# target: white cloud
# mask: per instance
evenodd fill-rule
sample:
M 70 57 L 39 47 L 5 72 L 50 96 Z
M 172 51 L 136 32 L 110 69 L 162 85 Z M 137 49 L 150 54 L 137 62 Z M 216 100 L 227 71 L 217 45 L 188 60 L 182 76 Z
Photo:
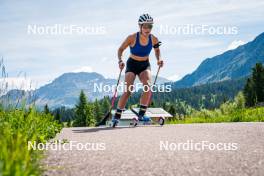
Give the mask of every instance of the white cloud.
M 172 81 L 176 81 L 180 79 L 181 77 L 179 75 L 175 74 L 170 76 L 166 79 L 168 79 Z
M 172 43 L 170 43 L 171 45 L 169 46 L 173 46 L 175 48 L 179 48 L 179 47 L 183 48 L 196 49 L 208 47 L 212 47 L 221 45 L 221 42 L 217 41 L 213 41 L 201 39 L 191 39 L 187 40 L 189 39 L 186 40 L 176 41 Z
M 235 40 L 232 42 L 231 43 L 227 48 L 227 50 L 231 50 L 236 48 L 241 45 L 245 44 L 245 42 L 241 40 Z
M 76 73 L 81 72 L 92 72 L 93 71 L 92 67 L 88 66 L 83 66 L 83 67 L 73 70 L 72 72 Z

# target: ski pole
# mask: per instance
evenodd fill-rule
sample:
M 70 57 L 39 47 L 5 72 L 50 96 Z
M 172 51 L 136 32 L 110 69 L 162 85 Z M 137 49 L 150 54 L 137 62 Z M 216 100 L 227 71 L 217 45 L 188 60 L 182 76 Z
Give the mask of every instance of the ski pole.
M 161 66 L 159 66 L 155 77 L 154 82 L 152 86 L 154 86 L 156 83 L 158 76 Z M 152 92 L 150 89 L 150 94 L 148 102 L 148 107 L 149 105 L 151 102 L 150 103 L 152 96 Z
M 115 90 L 114 95 L 112 98 L 111 103 L 111 111 L 114 105 L 114 103 L 117 97 L 117 91 L 121 76 L 122 70 L 124 69 L 120 69 L 120 70 L 119 74 L 118 79 Z
M 117 97 L 117 91 L 121 76 L 122 70 L 124 69 L 120 69 L 120 70 L 116 86 L 114 94 L 111 100 L 111 106 L 108 111 L 105 115 L 103 119 L 98 123 L 95 125 L 97 126 L 105 124 L 106 121 L 109 117 L 114 106 L 114 103 Z

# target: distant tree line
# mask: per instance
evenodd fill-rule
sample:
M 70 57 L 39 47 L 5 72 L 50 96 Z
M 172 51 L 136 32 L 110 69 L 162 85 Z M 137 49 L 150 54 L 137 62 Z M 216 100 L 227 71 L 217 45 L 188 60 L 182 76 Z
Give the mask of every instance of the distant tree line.
M 170 107 L 170 108 L 179 110 L 179 107 L 185 106 L 189 106 L 197 110 L 205 108 L 210 109 L 218 108 L 221 104 L 229 100 L 232 100 L 238 92 L 242 90 L 246 82 L 246 78 L 242 78 L 235 80 L 229 80 L 220 82 L 201 85 L 188 88 L 184 88 L 174 89 L 170 92 L 157 92 L 153 93 L 152 101 L 156 107 L 164 107 L 164 105 L 176 106 L 178 107 Z M 141 93 L 134 93 L 130 98 L 128 102 L 127 107 L 138 103 Z

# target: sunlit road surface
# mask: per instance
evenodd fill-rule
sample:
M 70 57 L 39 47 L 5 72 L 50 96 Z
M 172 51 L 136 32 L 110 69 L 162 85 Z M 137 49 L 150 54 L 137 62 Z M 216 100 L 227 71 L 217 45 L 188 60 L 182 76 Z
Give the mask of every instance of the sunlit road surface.
M 121 175 L 211 175 L 260 175 L 264 175 L 264 123 L 219 123 L 217 124 L 188 124 L 157 126 L 148 126 L 132 128 L 130 127 L 118 127 L 114 129 L 105 127 L 99 128 L 64 128 L 61 133 L 57 136 L 57 139 L 67 139 L 67 143 L 63 144 L 67 147 L 72 146 L 72 150 L 58 150 L 52 150 L 50 149 L 46 152 L 47 158 L 43 161 L 44 175 L 74 175 L 78 176 L 87 175 L 110 175 L 114 176 Z M 77 143 L 81 150 L 78 150 Z

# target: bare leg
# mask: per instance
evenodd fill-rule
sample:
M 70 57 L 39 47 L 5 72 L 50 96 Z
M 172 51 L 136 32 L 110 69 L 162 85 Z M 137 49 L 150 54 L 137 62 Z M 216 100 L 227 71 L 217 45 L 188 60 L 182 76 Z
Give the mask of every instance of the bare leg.
M 148 106 L 148 103 L 150 102 L 148 102 L 151 95 L 150 84 L 151 86 L 151 73 L 149 69 L 146 70 L 140 73 L 139 78 L 145 88 L 145 91 L 143 91 L 140 99 L 140 105 L 143 105 Z
M 135 81 L 136 75 L 132 72 L 127 72 L 125 75 L 126 88 L 127 92 L 126 90 L 120 98 L 118 102 L 118 107 L 116 108 L 123 109 L 124 109 L 127 101 L 129 97 L 131 94 L 131 92 L 129 90 L 129 86 L 134 84 L 134 79 Z

